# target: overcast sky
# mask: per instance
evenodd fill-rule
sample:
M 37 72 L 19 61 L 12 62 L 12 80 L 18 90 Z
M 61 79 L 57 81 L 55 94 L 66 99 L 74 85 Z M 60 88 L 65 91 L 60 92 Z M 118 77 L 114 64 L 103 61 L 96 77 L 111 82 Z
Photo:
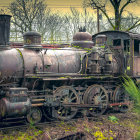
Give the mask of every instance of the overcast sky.
M 47 3 L 48 7 L 53 8 L 51 9 L 56 11 L 58 10 L 64 13 L 69 11 L 69 8 L 70 6 L 73 7 L 80 9 L 82 6 L 82 1 L 84 0 L 45 0 Z M 140 5 L 139 3 L 139 7 L 138 4 L 134 4 L 136 5 L 128 6 L 126 10 L 132 12 L 137 16 L 140 16 Z M 13 0 L 0 0 L 0 6 L 4 6 L 8 6 L 10 2 L 15 1 Z M 111 13 L 113 12 L 112 9 L 113 8 L 108 7 L 108 11 Z M 140 3 L 140 0 L 138 0 L 139 2 Z M 4 7 L 0 7 L 2 8 Z
M 43 0 L 47 2 L 45 3 L 47 3 L 49 7 L 54 7 L 52 6 L 57 7 L 67 7 L 71 5 L 77 7 L 75 6 L 79 7 L 82 6 L 82 0 Z M 15 0 L 13 0 L 0 0 L 0 5 L 2 6 L 6 6 L 11 2 Z

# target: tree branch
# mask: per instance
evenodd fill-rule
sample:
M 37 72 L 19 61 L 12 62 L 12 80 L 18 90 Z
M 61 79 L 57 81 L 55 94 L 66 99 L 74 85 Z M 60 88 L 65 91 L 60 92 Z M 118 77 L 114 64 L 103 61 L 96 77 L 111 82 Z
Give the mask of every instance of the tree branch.
M 113 6 L 114 8 L 115 6 L 115 4 L 113 0 L 110 0 L 110 1 Z
M 105 11 L 101 9 L 100 9 L 106 17 L 108 21 L 114 30 L 115 30 L 115 26 L 114 25 L 111 21 L 109 17 Z
M 137 1 L 135 0 L 127 0 L 127 1 L 122 7 L 120 10 L 120 15 L 121 17 L 124 10 L 126 7 L 127 6 L 131 3 L 133 3 Z
M 131 27 L 126 30 L 127 31 L 129 31 L 139 26 L 140 26 L 140 22 L 139 24 L 140 20 L 140 19 L 136 21 Z
M 96 1 L 95 3 L 94 0 L 90 0 L 92 1 L 91 6 L 94 7 L 98 8 L 100 11 L 101 9 L 101 11 L 105 16 L 112 27 L 114 30 L 115 28 L 115 27 L 111 21 L 108 15 L 105 10 L 104 10 L 102 6 L 97 5 Z M 111 0 L 110 0 L 110 1 L 114 2 Z M 113 2 L 113 4 L 114 4 L 114 3 Z

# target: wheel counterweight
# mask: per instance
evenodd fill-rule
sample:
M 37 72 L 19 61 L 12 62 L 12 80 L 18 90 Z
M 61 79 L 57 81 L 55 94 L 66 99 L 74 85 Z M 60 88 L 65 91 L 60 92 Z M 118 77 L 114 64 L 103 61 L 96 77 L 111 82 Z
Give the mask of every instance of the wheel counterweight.
M 85 104 L 89 104 L 93 106 L 95 105 L 95 107 L 94 108 L 90 108 L 88 109 L 88 113 L 93 116 L 96 116 L 101 115 L 106 111 L 108 104 L 108 96 L 107 92 L 103 86 L 99 85 L 93 85 L 89 87 L 88 88 L 85 93 L 84 96 L 84 102 Z

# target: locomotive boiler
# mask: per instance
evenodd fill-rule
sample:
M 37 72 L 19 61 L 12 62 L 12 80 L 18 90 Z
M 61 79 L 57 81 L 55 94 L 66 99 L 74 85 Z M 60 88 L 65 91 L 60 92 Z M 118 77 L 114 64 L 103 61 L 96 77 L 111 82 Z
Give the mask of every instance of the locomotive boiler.
M 43 48 L 41 44 L 41 36 L 39 33 L 31 31 L 24 34 L 24 46 L 21 48 L 13 48 L 8 46 L 9 42 L 10 20 L 11 16 L 7 15 L 0 15 L 0 36 L 2 36 L 0 42 L 0 113 L 1 120 L 8 118 L 25 117 L 29 122 L 36 123 L 40 122 L 43 115 L 48 119 L 57 119 L 68 120 L 74 117 L 79 112 L 86 110 L 88 115 L 97 116 L 103 114 L 109 106 L 116 106 L 123 112 L 127 111 L 128 107 L 128 100 L 125 100 L 124 90 L 119 85 L 121 80 L 117 77 L 124 72 L 124 64 L 121 63 L 123 55 L 117 52 L 115 52 L 106 44 L 107 40 L 105 35 L 96 36 L 96 45 L 91 48 L 92 38 L 88 33 L 79 33 L 74 36 L 74 41 L 71 46 L 76 45 L 80 46 L 80 49 L 73 48 L 47 49 Z M 88 51 L 84 48 L 90 48 Z

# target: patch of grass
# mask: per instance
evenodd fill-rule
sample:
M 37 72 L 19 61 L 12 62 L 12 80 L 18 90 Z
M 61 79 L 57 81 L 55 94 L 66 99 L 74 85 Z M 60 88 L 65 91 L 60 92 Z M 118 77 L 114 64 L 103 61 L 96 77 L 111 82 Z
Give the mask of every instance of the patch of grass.
M 2 134 L 1 132 L 0 139 L 1 140 L 40 140 L 38 139 L 42 137 L 41 136 L 43 133 L 43 131 L 36 129 L 32 127 L 32 128 L 29 127 L 25 132 L 19 131 L 14 131 L 11 133 L 7 135 L 8 134 Z
M 137 132 L 136 139 L 136 140 L 140 140 L 140 131 L 138 134 Z
M 134 111 L 138 113 L 140 116 L 140 90 L 137 83 L 134 82 L 133 79 L 132 79 L 128 76 L 126 74 L 126 77 L 123 77 L 124 82 L 123 85 L 125 89 L 130 96 L 134 101 Z
M 112 122 L 118 123 L 118 119 L 119 120 L 117 117 L 113 116 L 109 116 L 108 119 Z
M 126 75 L 126 77 L 123 77 L 124 81 L 123 85 L 125 89 L 130 96 L 134 101 L 134 106 L 133 110 L 138 114 L 138 118 L 140 121 L 140 91 L 138 83 L 135 83 L 130 77 Z M 136 135 L 136 140 L 140 140 L 140 129 L 139 131 Z M 134 125 L 133 127 L 135 127 Z

